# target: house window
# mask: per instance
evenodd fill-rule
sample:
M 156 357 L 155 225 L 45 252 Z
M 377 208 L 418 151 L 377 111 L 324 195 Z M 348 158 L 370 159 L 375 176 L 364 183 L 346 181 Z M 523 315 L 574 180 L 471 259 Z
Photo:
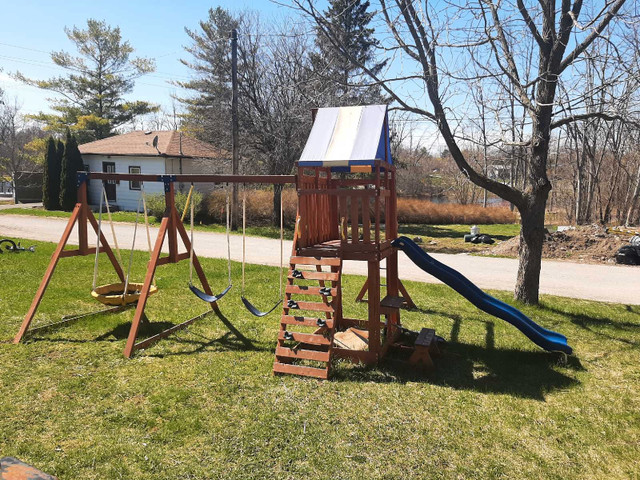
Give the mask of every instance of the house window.
M 141 182 L 139 181 L 130 181 L 129 184 L 129 189 L 132 190 L 141 190 Z M 132 174 L 140 174 L 141 172 L 141 167 L 137 166 L 129 166 L 129 173 Z

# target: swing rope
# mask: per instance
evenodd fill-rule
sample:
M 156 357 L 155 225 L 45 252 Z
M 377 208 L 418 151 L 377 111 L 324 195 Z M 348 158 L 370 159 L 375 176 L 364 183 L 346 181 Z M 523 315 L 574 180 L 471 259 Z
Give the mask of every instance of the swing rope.
M 96 234 L 96 247 L 94 263 L 94 270 L 93 275 L 92 290 L 95 290 L 97 285 L 98 267 L 99 261 L 99 257 L 101 242 L 102 216 L 103 201 L 103 197 L 102 192 L 100 196 L 99 209 L 98 228 Z
M 219 300 L 232 288 L 231 269 L 230 236 L 230 204 L 229 193 L 227 189 L 226 206 L 226 231 L 227 243 L 228 285 L 219 295 L 210 295 L 197 288 L 193 284 L 193 266 L 194 244 L 194 222 L 195 210 L 194 203 L 196 202 L 191 201 L 190 209 L 190 262 L 189 285 L 189 289 L 200 299 L 209 303 L 213 303 Z M 190 200 L 193 188 L 193 184 L 192 184 L 187 201 Z M 187 206 L 185 206 L 185 214 L 186 212 Z
M 142 194 L 138 200 L 136 211 L 136 218 L 134 226 L 132 245 L 130 250 L 128 266 L 126 275 L 125 279 L 125 283 L 122 295 L 122 300 L 124 304 L 129 284 L 131 270 L 133 261 L 133 257 L 137 232 L 140 210 L 140 206 L 142 199 Z
M 190 269 L 189 278 L 189 286 L 193 286 L 193 264 L 194 242 L 194 204 L 193 201 L 190 205 L 190 260 L 189 265 Z M 188 197 L 187 202 L 190 201 L 191 193 L 193 189 L 193 184 L 191 184 L 191 188 Z M 183 213 L 183 218 L 189 204 L 187 204 Z
M 144 189 L 144 185 L 142 182 L 141 187 L 141 195 L 143 206 L 144 217 L 146 233 L 148 246 L 149 256 L 150 261 L 153 255 L 153 251 L 151 242 L 150 229 L 148 218 L 148 214 L 146 201 L 146 197 Z M 155 273 L 151 280 L 151 285 L 154 285 Z
M 109 221 L 113 239 L 117 254 L 120 265 L 124 264 L 123 263 L 120 250 L 118 243 L 113 220 L 112 217 L 107 196 L 106 190 L 103 182 L 103 193 L 104 199 Z
M 282 302 L 283 280 L 282 281 L 283 259 L 283 207 L 282 203 L 283 195 L 283 189 L 280 193 L 280 268 L 279 272 L 280 276 L 279 289 L 279 294 L 280 298 L 276 304 L 269 310 L 264 312 L 257 309 L 245 296 L 245 274 L 246 252 L 246 191 L 243 189 L 243 241 L 242 264 L 242 276 L 241 299 L 248 311 L 256 317 L 263 317 L 274 311 Z
M 189 191 L 188 194 L 183 212 L 181 216 L 181 221 L 183 222 L 189 207 L 189 203 L 191 199 L 194 188 L 194 184 L 192 183 Z

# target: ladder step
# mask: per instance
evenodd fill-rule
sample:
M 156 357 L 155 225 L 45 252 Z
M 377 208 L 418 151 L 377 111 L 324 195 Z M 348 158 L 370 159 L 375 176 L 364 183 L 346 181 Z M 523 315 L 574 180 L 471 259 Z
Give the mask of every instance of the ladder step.
M 308 334 L 295 332 L 291 332 L 287 331 L 287 334 L 290 335 L 290 339 L 285 338 L 285 331 L 281 330 L 278 335 L 278 340 L 284 341 L 287 340 L 314 345 L 331 345 L 331 340 L 323 335 L 315 334 Z
M 303 275 L 300 277 L 294 277 L 291 270 L 289 270 L 287 279 L 303 279 L 312 280 L 339 281 L 339 273 L 335 272 L 320 272 L 303 270 L 299 272 Z
M 307 326 L 314 327 L 318 327 L 318 321 L 326 322 L 326 327 L 332 329 L 334 324 L 332 319 L 325 319 L 314 317 L 308 317 L 287 315 L 283 315 L 280 322 L 281 324 L 290 325 Z
M 276 373 L 290 374 L 304 376 L 313 377 L 323 379 L 328 379 L 328 368 L 319 368 L 304 366 L 275 362 L 273 370 L 275 374 Z
M 277 347 L 275 353 L 276 357 L 281 357 L 289 359 L 297 359 L 312 360 L 322 362 L 329 362 L 330 358 L 330 352 L 326 351 L 320 351 L 301 349 L 292 349 L 285 347 Z
M 323 295 L 320 291 L 322 287 L 309 286 L 299 285 L 286 285 L 285 293 L 291 294 L 314 295 Z M 330 288 L 328 296 L 337 296 L 337 288 Z
M 315 257 L 295 256 L 290 257 L 290 264 L 303 265 L 314 265 L 335 266 L 339 266 L 341 263 L 341 259 L 336 257 L 335 258 L 327 257 Z
M 285 303 L 284 308 L 285 310 L 289 311 L 293 309 L 296 310 L 304 310 L 311 311 L 328 312 L 333 313 L 334 309 L 331 303 L 328 304 L 316 302 L 295 302 L 298 306 L 298 308 L 289 308 Z

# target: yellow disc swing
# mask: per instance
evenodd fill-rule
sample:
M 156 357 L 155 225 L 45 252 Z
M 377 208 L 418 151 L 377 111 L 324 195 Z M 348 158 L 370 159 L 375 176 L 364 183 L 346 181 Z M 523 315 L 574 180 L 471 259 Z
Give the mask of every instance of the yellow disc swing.
M 103 199 L 105 203 L 119 263 L 122 267 L 122 259 L 109 206 L 109 205 L 103 181 L 102 194 L 100 200 L 98 226 L 96 245 L 96 251 L 94 263 L 93 286 L 91 294 L 96 300 L 106 305 L 120 306 L 127 305 L 137 302 L 139 298 L 143 287 L 143 283 L 138 283 L 130 282 L 130 276 L 140 211 L 140 205 L 142 202 L 149 252 L 151 257 L 152 251 L 144 186 L 141 187 L 141 194 L 138 200 L 132 245 L 130 250 L 128 267 L 125 281 L 121 282 L 97 286 L 98 268 L 100 248 L 100 240 L 102 224 L 102 209 Z M 158 290 L 157 286 L 153 285 L 153 280 L 150 288 L 149 295 L 155 294 Z

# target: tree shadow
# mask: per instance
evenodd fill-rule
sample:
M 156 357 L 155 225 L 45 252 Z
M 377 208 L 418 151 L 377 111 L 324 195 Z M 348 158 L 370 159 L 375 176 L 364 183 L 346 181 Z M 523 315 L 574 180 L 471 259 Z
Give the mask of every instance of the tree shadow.
M 621 321 L 605 316 L 595 316 L 577 313 L 568 312 L 548 305 L 541 304 L 540 308 L 567 318 L 574 325 L 596 336 L 620 342 L 635 348 L 640 347 L 640 342 L 619 336 L 603 332 L 602 329 L 609 329 L 620 332 L 637 333 L 640 329 L 640 322 Z M 625 305 L 625 309 L 629 312 L 635 313 L 639 309 L 635 306 L 629 305 Z

